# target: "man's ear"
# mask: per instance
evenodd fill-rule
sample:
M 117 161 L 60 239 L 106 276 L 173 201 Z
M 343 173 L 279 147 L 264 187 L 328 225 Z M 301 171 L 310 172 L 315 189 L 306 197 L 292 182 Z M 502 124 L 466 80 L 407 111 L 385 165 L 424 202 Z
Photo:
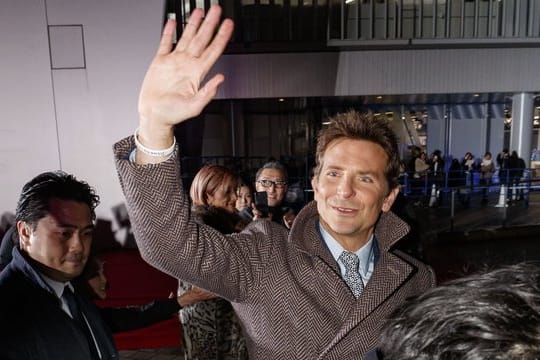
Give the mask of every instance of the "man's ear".
M 23 249 L 30 245 L 30 238 L 32 233 L 32 229 L 31 225 L 24 221 L 21 220 L 17 222 L 17 229 L 19 237 L 20 247 Z
M 400 190 L 399 186 L 391 190 L 389 194 L 386 197 L 383 202 L 382 211 L 384 212 L 388 212 L 391 208 Z
M 316 176 L 314 176 L 311 178 L 311 182 L 312 188 L 314 192 L 314 194 L 317 194 L 318 192 L 318 182 Z

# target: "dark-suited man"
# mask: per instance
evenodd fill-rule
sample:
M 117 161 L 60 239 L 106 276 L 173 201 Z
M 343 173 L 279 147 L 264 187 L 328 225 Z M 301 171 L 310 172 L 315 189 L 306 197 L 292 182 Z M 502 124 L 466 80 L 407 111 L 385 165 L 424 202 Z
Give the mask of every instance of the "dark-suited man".
M 417 294 L 434 285 L 434 275 L 430 268 L 393 247 L 408 231 L 408 226 L 389 210 L 398 192 L 399 159 L 396 136 L 385 122 L 353 112 L 335 116 L 319 135 L 316 157 L 317 162 L 312 183 L 316 200 L 300 211 L 290 231 L 272 221 L 254 220 L 240 234 L 224 235 L 207 226 L 198 224 L 192 218 L 182 184 L 173 133 L 173 126 L 199 114 L 216 93 L 218 85 L 225 79 L 217 74 L 201 86 L 204 77 L 222 52 L 232 33 L 233 23 L 226 19 L 215 34 L 221 13 L 219 6 L 213 6 L 204 18 L 201 9 L 194 10 L 176 47 L 172 51 L 172 39 L 176 25 L 172 20 L 167 23 L 158 51 L 146 75 L 139 98 L 140 123 L 137 134 L 115 144 L 116 163 L 139 248 L 144 259 L 161 270 L 215 293 L 231 302 L 244 328 L 251 359 L 359 359 L 374 346 L 385 318 L 408 297 Z
M 75 359 L 118 359 L 118 354 L 110 332 L 102 320 L 94 304 L 79 295 L 77 279 L 82 272 L 90 252 L 95 215 L 94 210 L 100 200 L 90 186 L 63 172 L 47 172 L 37 176 L 23 187 L 16 210 L 16 224 L 21 246 L 13 249 L 13 259 L 0 274 L 0 359 L 9 360 L 38 359 L 42 360 Z

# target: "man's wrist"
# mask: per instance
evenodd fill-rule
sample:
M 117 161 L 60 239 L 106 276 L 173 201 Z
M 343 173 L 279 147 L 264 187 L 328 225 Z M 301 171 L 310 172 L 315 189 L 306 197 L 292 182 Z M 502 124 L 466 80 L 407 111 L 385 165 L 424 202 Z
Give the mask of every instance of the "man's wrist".
M 136 129 L 134 135 L 134 141 L 137 149 L 146 155 L 151 157 L 155 157 L 168 158 L 173 154 L 176 146 L 176 140 L 173 135 L 173 140 L 171 145 L 167 148 L 163 149 L 151 149 L 145 146 L 140 142 L 138 134 L 139 129 Z
M 148 121 L 145 118 L 141 117 L 137 133 L 139 142 L 144 146 L 148 148 L 155 149 L 166 149 L 170 147 L 174 140 L 174 126 L 166 125 L 157 125 Z
M 166 125 L 156 125 L 147 121 L 142 116 L 140 120 L 140 125 L 136 132 L 135 137 L 136 149 L 139 150 L 134 152 L 134 158 L 136 163 L 144 165 L 145 164 L 159 163 L 170 158 L 174 152 L 175 146 L 174 127 Z

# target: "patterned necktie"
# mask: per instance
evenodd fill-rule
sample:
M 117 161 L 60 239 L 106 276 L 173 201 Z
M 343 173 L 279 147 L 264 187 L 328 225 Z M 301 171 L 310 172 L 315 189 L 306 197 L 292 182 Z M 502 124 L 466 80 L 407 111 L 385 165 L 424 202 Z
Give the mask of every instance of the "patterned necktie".
M 81 311 L 77 300 L 73 292 L 70 287 L 66 285 L 63 292 L 62 296 L 68 306 L 73 319 L 76 321 L 85 335 L 91 352 L 95 360 L 96 359 L 101 359 L 96 348 L 96 345 L 90 329 Z
M 349 287 L 355 297 L 358 298 L 363 290 L 364 286 L 362 279 L 359 273 L 359 259 L 357 255 L 353 253 L 344 250 L 338 259 L 344 264 L 345 268 L 345 273 L 343 277 L 345 281 Z

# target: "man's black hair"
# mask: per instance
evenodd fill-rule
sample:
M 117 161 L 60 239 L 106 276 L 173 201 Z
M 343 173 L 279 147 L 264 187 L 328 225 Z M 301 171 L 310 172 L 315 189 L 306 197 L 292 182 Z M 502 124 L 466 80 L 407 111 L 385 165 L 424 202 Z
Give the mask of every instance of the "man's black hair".
M 379 339 L 378 358 L 386 360 L 443 360 L 448 359 L 503 360 L 527 360 L 540 359 L 540 263 L 521 263 L 482 274 L 471 275 L 432 289 L 406 303 L 393 314 L 385 326 Z
M 25 221 L 35 227 L 40 219 L 46 216 L 49 212 L 49 200 L 53 198 L 64 200 L 70 200 L 86 204 L 89 208 L 92 216 L 92 220 L 95 220 L 95 209 L 99 203 L 99 196 L 95 194 L 95 190 L 85 182 L 77 180 L 74 176 L 61 171 L 55 171 L 51 172 L 46 172 L 38 175 L 24 185 L 17 204 L 16 214 L 16 221 Z

